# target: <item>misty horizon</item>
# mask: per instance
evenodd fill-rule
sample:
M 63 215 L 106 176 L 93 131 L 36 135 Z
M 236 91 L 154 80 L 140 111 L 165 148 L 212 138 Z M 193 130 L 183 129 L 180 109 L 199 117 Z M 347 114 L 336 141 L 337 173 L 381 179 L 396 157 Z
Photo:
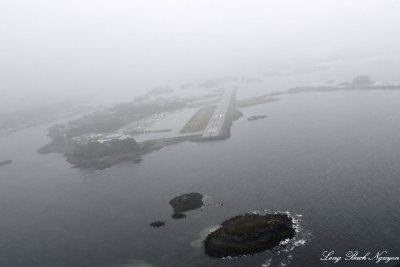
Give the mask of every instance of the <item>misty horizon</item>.
M 94 97 L 107 98 L 120 93 L 119 99 L 130 99 L 156 87 L 168 85 L 176 87 L 180 84 L 233 75 L 261 77 L 266 72 L 283 69 L 309 68 L 318 65 L 329 65 L 334 69 L 338 62 L 361 62 L 360 70 L 338 71 L 337 76 L 353 77 L 358 74 L 368 74 L 379 80 L 397 82 L 392 74 L 399 69 L 399 57 L 397 52 L 400 42 L 397 27 L 400 23 L 398 12 L 400 5 L 399 1 L 297 1 L 254 1 L 247 3 L 240 1 L 118 1 L 29 1 L 20 0 L 0 2 L 0 33 L 2 37 L 0 56 L 2 62 L 0 72 L 0 85 L 2 96 L 1 110 L 8 111 L 27 106 L 37 106 L 43 103 L 50 104 L 66 98 Z
M 327 267 L 338 266 L 355 267 L 400 266 L 399 222 L 400 154 L 400 33 L 400 0 L 45 0 L 0 0 L 0 267 Z

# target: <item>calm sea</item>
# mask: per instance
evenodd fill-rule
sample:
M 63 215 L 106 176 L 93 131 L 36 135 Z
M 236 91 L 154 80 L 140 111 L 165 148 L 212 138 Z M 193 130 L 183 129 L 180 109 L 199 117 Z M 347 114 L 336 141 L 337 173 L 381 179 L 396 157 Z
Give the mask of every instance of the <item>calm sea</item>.
M 390 256 L 400 256 L 400 115 L 400 92 L 378 91 L 360 92 L 306 93 L 282 97 L 280 101 L 244 109 L 244 116 L 233 124 L 231 138 L 221 141 L 202 143 L 187 142 L 168 147 L 145 156 L 144 161 L 136 165 L 125 163 L 100 172 L 84 171 L 71 168 L 61 155 L 37 155 L 36 150 L 49 141 L 46 136 L 46 125 L 28 129 L 0 139 L 1 159 L 13 159 L 14 163 L 0 167 L 0 266 L 59 267 L 180 267 L 241 266 L 246 267 L 269 266 L 393 266 L 398 263 L 377 265 L 373 262 L 343 262 L 336 264 L 320 261 L 322 251 L 334 251 L 340 257 L 348 251 L 370 252 L 374 254 L 386 250 Z M 211 259 L 203 254 L 200 233 L 209 227 L 217 225 L 231 217 L 248 211 L 287 211 L 299 220 L 297 237 L 285 249 L 237 259 Z M 172 197 L 189 192 L 200 192 L 206 196 L 207 207 L 189 213 L 184 221 L 171 219 L 172 210 L 168 203 Z M 166 226 L 152 229 L 148 224 L 156 220 L 165 220 Z M 269 115 L 266 119 L 248 122 L 246 118 L 253 115 Z

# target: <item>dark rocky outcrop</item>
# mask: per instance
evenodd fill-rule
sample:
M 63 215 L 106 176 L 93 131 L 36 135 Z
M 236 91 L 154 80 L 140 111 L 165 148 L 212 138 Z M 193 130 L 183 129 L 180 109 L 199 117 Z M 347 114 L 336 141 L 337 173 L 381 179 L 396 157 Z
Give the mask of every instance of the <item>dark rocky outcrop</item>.
M 246 214 L 244 215 L 236 216 L 224 222 L 220 228 L 208 235 L 205 241 L 205 253 L 211 257 L 220 258 L 230 256 L 237 256 L 255 254 L 272 248 L 278 245 L 282 241 L 286 239 L 293 239 L 295 232 L 292 219 L 287 214 L 268 214 L 264 215 L 254 214 Z
M 191 210 L 197 209 L 203 206 L 203 200 L 202 202 L 203 195 L 199 193 L 187 193 L 189 194 L 184 194 L 176 197 L 169 201 L 170 204 L 173 208 L 175 213 L 180 213 Z
M 265 118 L 269 117 L 265 115 L 255 115 L 250 117 L 246 120 L 251 121 L 253 121 Z
M 151 223 L 150 222 L 150 226 L 154 228 L 156 228 L 161 227 L 165 225 L 165 222 L 161 221 L 155 221 Z
M 171 217 L 174 219 L 182 219 L 186 218 L 186 215 L 182 213 L 174 213 Z

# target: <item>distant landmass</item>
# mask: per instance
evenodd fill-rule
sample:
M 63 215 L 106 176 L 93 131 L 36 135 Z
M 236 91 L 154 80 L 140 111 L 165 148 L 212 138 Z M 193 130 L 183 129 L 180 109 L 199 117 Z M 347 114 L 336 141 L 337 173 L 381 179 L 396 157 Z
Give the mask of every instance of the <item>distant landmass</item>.
M 171 88 L 167 87 L 161 87 L 152 90 L 143 97 L 130 102 L 117 104 L 111 107 L 91 113 L 65 123 L 52 126 L 48 130 L 48 135 L 53 141 L 37 150 L 40 154 L 59 153 L 65 155 L 67 162 L 78 168 L 105 169 L 123 161 L 140 162 L 143 155 L 170 145 L 185 141 L 210 141 L 229 138 L 232 122 L 243 115 L 237 108 L 244 108 L 256 105 L 279 101 L 278 96 L 308 92 L 323 92 L 361 90 L 400 90 L 400 85 L 384 85 L 374 82 L 368 75 L 358 75 L 351 81 L 337 84 L 334 80 L 327 81 L 327 85 L 298 87 L 278 92 L 236 100 L 236 88 L 219 89 L 217 93 L 195 96 L 184 99 L 149 98 L 149 95 L 155 95 L 170 92 Z M 190 109 L 197 108 L 196 112 L 181 128 L 174 132 L 172 128 L 154 128 L 153 124 L 156 118 L 163 118 L 167 112 L 172 113 L 185 108 Z M 231 81 L 244 82 L 234 77 L 226 77 L 207 81 L 201 85 L 208 88 Z M 255 115 L 247 118 L 248 122 L 266 118 L 268 115 Z M 259 82 L 254 79 L 248 82 Z M 147 139 L 142 137 L 151 135 Z M 2 165 L 10 162 L 4 162 Z
M 185 141 L 209 141 L 222 139 L 230 137 L 230 129 L 232 122 L 240 117 L 241 113 L 235 109 L 236 89 L 225 89 L 223 94 L 207 94 L 203 96 L 193 97 L 183 100 L 179 100 L 161 98 L 148 100 L 136 99 L 130 102 L 117 104 L 112 107 L 89 114 L 65 123 L 51 126 L 48 130 L 48 136 L 52 139 L 50 143 L 38 149 L 40 154 L 59 153 L 65 155 L 67 162 L 78 168 L 101 169 L 108 168 L 120 162 L 129 161 L 136 163 L 140 162 L 143 155 L 170 145 Z M 162 118 L 167 114 L 185 108 L 191 109 L 195 107 L 194 103 L 200 104 L 199 110 L 186 124 L 181 130 L 174 133 L 172 128 L 146 128 L 146 126 L 153 125 L 155 118 Z M 148 139 L 139 138 L 150 134 L 157 137 Z M 209 106 L 207 101 L 215 101 L 215 105 Z M 156 93 L 164 92 L 164 88 Z M 141 142 L 136 142 L 138 137 Z

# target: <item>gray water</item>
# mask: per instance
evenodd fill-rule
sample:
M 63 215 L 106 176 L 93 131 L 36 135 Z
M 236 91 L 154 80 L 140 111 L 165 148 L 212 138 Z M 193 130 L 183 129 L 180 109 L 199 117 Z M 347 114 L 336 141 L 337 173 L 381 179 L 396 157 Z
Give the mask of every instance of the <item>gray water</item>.
M 137 165 L 125 163 L 100 172 L 90 172 L 71 168 L 60 155 L 38 155 L 35 150 L 49 141 L 45 135 L 48 125 L 28 129 L 0 139 L 1 156 L 13 159 L 14 163 L 0 167 L 0 266 L 60 267 L 79 266 L 153 266 L 162 267 L 237 266 L 254 267 L 269 263 L 274 266 L 394 266 L 390 264 L 368 262 L 335 264 L 319 261 L 323 250 L 334 250 L 340 255 L 349 250 L 372 251 L 387 250 L 391 256 L 400 256 L 400 197 L 398 192 L 400 175 L 400 92 L 362 92 L 308 93 L 282 97 L 281 101 L 244 109 L 244 116 L 233 124 L 231 138 L 221 141 L 202 143 L 187 142 L 168 147 L 145 156 L 144 161 Z M 190 245 L 204 228 L 219 224 L 232 216 L 247 212 L 264 210 L 273 211 L 287 211 L 301 220 L 296 244 L 290 244 L 286 252 L 268 252 L 249 257 L 215 260 L 205 256 L 202 248 L 195 248 Z M 207 196 L 209 205 L 203 209 L 190 212 L 185 220 L 171 219 L 172 210 L 168 202 L 173 196 L 188 192 L 199 192 Z M 147 225 L 154 220 L 166 220 L 166 227 L 154 229 Z M 270 117 L 249 123 L 246 117 L 265 114 Z M 221 202 L 224 206 L 214 205 Z

